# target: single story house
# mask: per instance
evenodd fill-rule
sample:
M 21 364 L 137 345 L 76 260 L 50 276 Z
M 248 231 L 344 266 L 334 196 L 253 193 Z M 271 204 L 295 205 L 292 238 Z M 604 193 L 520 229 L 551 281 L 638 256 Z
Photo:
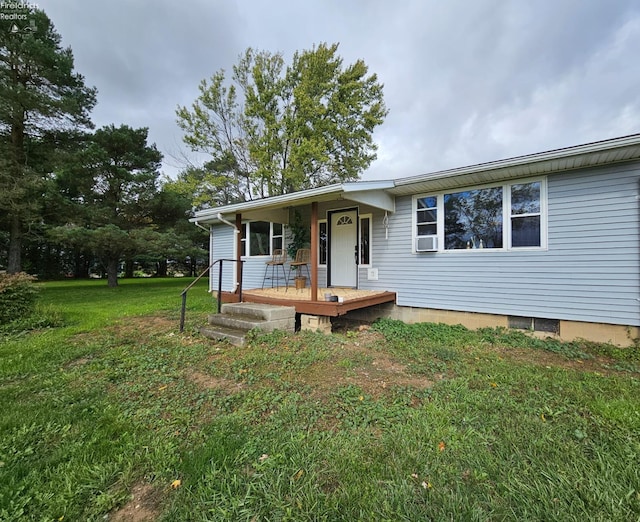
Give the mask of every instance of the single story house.
M 344 183 L 199 211 L 191 221 L 210 230 L 210 262 L 223 258 L 245 261 L 224 266 L 223 290 L 230 293 L 264 286 L 265 265 L 275 248 L 287 248 L 292 220 L 300 218 L 311 230 L 311 302 L 325 301 L 323 289 L 348 288 L 384 292 L 392 301 L 385 304 L 371 302 L 366 307 L 349 311 L 366 320 L 385 315 L 409 322 L 433 322 L 460 323 L 469 327 L 502 326 L 552 333 L 566 340 L 581 338 L 627 345 L 640 336 L 640 133 L 630 136 L 394 180 Z M 296 300 L 295 292 L 287 290 L 285 298 Z

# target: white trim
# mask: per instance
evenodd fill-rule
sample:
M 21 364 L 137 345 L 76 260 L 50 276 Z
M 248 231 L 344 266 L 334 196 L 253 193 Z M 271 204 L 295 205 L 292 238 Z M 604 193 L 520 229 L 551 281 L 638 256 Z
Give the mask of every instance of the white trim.
M 190 218 L 191 222 L 199 221 L 207 223 L 213 220 L 218 220 L 218 214 L 232 214 L 261 209 L 286 207 L 290 204 L 301 205 L 315 201 L 334 201 L 343 196 L 345 200 L 352 200 L 357 204 L 360 199 L 372 206 L 382 205 L 382 208 L 391 207 L 395 204 L 394 199 L 386 194 L 376 195 L 375 191 L 385 191 L 393 188 L 396 183 L 392 180 L 382 180 L 378 181 L 360 181 L 329 185 L 306 190 L 239 203 L 226 205 L 198 211 L 194 218 Z
M 537 178 L 535 179 L 519 180 L 506 184 L 505 187 L 503 203 L 503 244 L 506 245 L 505 250 L 512 251 L 535 250 L 546 250 L 548 247 L 547 207 L 547 187 L 546 178 L 541 179 Z M 516 216 L 520 217 L 535 216 L 540 216 L 540 246 L 516 247 L 512 247 L 512 220 L 514 216 L 511 211 L 511 186 L 516 185 L 525 184 L 535 182 L 540 182 L 540 213 L 522 214 Z
M 621 137 L 574 146 L 462 167 L 413 176 L 395 180 L 394 187 L 389 191 L 395 195 L 406 195 L 422 188 L 422 192 L 428 191 L 427 186 L 442 180 L 446 180 L 456 187 L 479 185 L 477 175 L 486 177 L 485 182 L 490 183 L 491 179 L 504 182 L 517 179 L 522 176 L 532 176 L 545 175 L 552 172 L 561 172 L 640 159 L 640 133 Z M 449 190 L 449 187 L 433 190 Z
M 254 258 L 258 259 L 263 258 L 263 259 L 271 257 L 273 250 L 273 243 L 274 237 L 282 237 L 282 248 L 286 250 L 285 241 L 285 225 L 281 223 L 276 223 L 282 225 L 282 234 L 274 236 L 274 222 L 259 220 L 242 220 L 242 230 L 246 224 L 248 235 L 241 238 L 241 243 L 245 248 L 245 254 L 240 257 L 244 259 Z M 247 243 L 251 233 L 250 231 L 251 223 L 257 223 L 257 222 L 269 224 L 269 237 L 268 241 L 269 253 L 265 254 L 257 254 L 251 255 L 251 253 L 246 253 L 250 248 L 250 243 Z

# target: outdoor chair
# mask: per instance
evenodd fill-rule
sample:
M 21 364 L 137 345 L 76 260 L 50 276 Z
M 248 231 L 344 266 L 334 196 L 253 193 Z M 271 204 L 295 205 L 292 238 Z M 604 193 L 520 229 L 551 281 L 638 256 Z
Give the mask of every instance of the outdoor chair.
M 302 268 L 304 266 L 307 272 L 307 276 L 310 280 L 309 264 L 310 258 L 310 249 L 298 249 L 295 258 L 289 265 L 289 271 L 287 277 L 287 290 L 288 288 L 292 270 L 297 274 L 293 277 L 299 277 L 298 273 L 301 274 Z
M 288 279 L 286 276 L 284 266 L 287 260 L 287 252 L 283 249 L 274 249 L 271 260 L 265 262 L 265 270 L 263 278 L 262 287 L 264 290 L 265 281 L 270 278 L 271 282 L 272 289 L 276 281 L 276 287 L 279 288 L 279 283 L 280 279 L 278 266 L 282 268 L 282 280 L 288 283 Z M 267 276 L 269 268 L 271 268 L 271 273 L 270 277 Z

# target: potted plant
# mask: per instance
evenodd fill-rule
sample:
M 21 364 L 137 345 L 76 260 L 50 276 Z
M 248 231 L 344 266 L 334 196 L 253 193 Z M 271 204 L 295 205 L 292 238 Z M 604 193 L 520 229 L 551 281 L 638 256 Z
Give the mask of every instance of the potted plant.
M 309 248 L 310 236 L 310 230 L 304 223 L 301 215 L 299 211 L 295 210 L 289 227 L 291 234 L 291 240 L 287 246 L 287 252 L 290 259 L 295 261 L 298 249 Z M 300 266 L 295 266 L 291 267 L 296 271 L 296 276 L 294 277 L 296 289 L 300 289 L 306 287 L 306 277 L 300 271 Z

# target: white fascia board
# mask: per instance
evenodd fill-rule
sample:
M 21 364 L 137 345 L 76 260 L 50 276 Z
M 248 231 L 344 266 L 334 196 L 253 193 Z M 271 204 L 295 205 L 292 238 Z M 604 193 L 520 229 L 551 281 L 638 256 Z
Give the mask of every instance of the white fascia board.
M 275 208 L 302 204 L 302 200 L 320 198 L 327 195 L 342 192 L 342 185 L 336 184 L 297 192 L 234 204 L 204 210 L 197 212 L 194 217 L 190 219 L 191 222 L 210 223 L 217 221 L 218 214 L 229 215 L 262 209 Z
M 627 147 L 638 147 L 638 151 L 630 156 L 640 157 L 640 133 L 628 136 L 607 140 L 527 155 L 463 167 L 414 176 L 395 180 L 395 188 L 401 190 L 392 190 L 392 194 L 402 192 L 401 187 L 447 178 L 462 177 L 481 172 L 500 171 L 508 171 L 514 174 L 520 167 L 525 174 L 529 166 L 540 163 L 557 162 L 557 168 L 552 170 L 564 170 L 564 163 L 579 157 L 586 157 L 604 152 Z
M 373 191 L 359 191 L 345 192 L 344 197 L 346 199 L 373 207 L 392 212 L 395 212 L 395 198 L 386 191 L 378 190 Z
M 392 211 L 395 207 L 393 198 L 384 191 L 394 186 L 394 181 L 373 181 L 371 182 L 357 182 L 331 185 L 272 197 L 203 210 L 198 212 L 189 221 L 208 224 L 218 221 L 218 214 L 222 214 L 227 219 L 238 213 L 249 216 L 256 216 L 264 211 L 282 209 L 292 206 L 300 206 L 311 202 L 336 199 L 342 194 L 345 198 Z
M 344 193 L 344 198 L 353 201 L 384 210 L 395 212 L 395 198 L 386 191 L 394 187 L 394 180 L 388 181 L 355 182 L 343 185 Z

